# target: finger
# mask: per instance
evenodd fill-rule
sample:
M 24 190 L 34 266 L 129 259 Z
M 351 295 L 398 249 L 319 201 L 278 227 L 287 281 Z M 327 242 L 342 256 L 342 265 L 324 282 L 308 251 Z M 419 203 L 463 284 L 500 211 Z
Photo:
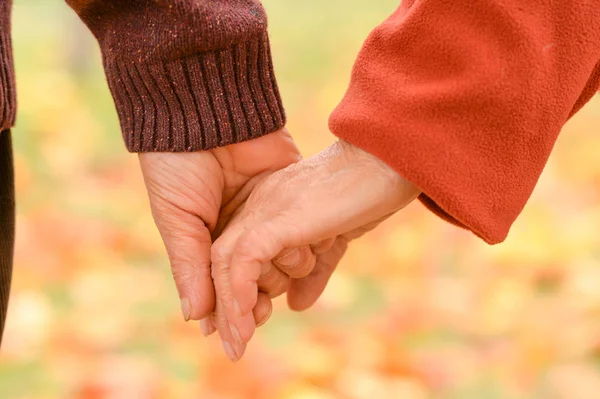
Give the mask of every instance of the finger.
M 306 277 L 299 279 L 292 279 L 290 285 L 287 296 L 288 305 L 292 310 L 301 311 L 308 309 L 317 301 L 325 289 L 329 280 L 343 256 L 347 248 L 348 241 L 341 237 L 336 239 L 329 252 L 319 255 L 314 270 Z
M 276 234 L 279 222 L 271 220 L 239 233 L 235 243 L 229 263 L 229 277 L 231 301 L 234 305 L 230 307 L 224 302 L 227 316 L 231 323 L 237 324 L 239 319 L 250 313 L 256 304 L 258 288 L 257 283 L 262 271 L 262 266 L 270 261 L 285 248 Z
M 258 296 L 257 303 L 253 310 L 253 314 L 256 325 L 257 328 L 265 324 L 271 316 L 273 307 L 272 306 L 272 302 L 268 295 L 264 293 L 259 293 Z
M 274 298 L 286 292 L 288 288 L 290 278 L 270 262 L 268 262 L 262 265 L 262 273 L 257 282 L 258 288 L 260 292 L 267 294 L 270 298 Z
M 288 249 L 283 251 L 273 260 L 273 264 L 279 268 L 284 273 L 293 278 L 301 278 L 307 276 L 314 268 L 316 261 L 316 257 L 309 246 L 303 246 L 301 247 Z
M 231 361 L 236 362 L 242 357 L 246 349 L 246 345 L 236 342 L 229 327 L 229 323 L 225 314 L 223 306 L 221 302 L 218 300 L 212 317 L 212 321 L 217 330 L 222 341 L 224 351 Z
M 277 256 L 277 261 L 273 262 L 282 272 L 304 277 L 312 271 L 316 262 L 316 257 L 307 245 L 289 245 L 302 239 L 294 236 L 295 229 L 290 229 L 290 224 L 280 217 L 276 217 L 255 225 L 251 228 L 239 233 L 230 262 L 231 267 L 230 274 L 231 295 L 235 298 L 231 301 L 237 306 L 230 310 L 225 303 L 227 316 L 231 323 L 237 325 L 237 320 L 251 312 L 256 303 L 257 280 L 264 264 Z M 290 251 L 282 252 L 285 247 L 295 247 Z
M 212 316 L 209 316 L 199 321 L 199 324 L 202 332 L 205 337 L 207 337 L 213 334 L 216 330 L 216 328 L 212 320 Z
M 233 245 L 239 236 L 244 231 L 243 226 L 238 225 L 229 229 L 227 233 L 221 236 L 213 245 L 211 249 L 212 269 L 212 276 L 217 298 L 217 303 L 221 306 L 223 314 L 229 324 L 228 328 L 236 343 L 247 343 L 253 335 L 256 326 L 253 315 L 248 313 L 242 316 L 238 310 L 239 306 L 232 293 L 232 288 L 230 282 L 230 266 L 231 262 Z M 252 303 L 252 309 L 256 305 L 258 293 L 258 287 L 256 283 L 261 273 L 261 265 L 259 265 L 257 271 L 255 280 L 254 289 L 245 300 L 249 303 Z
M 209 231 L 201 219 L 167 203 L 162 203 L 151 198 L 152 213 L 168 254 L 173 276 L 181 302 L 181 309 L 185 320 L 200 320 L 210 315 L 214 307 L 214 298 L 215 294 L 210 269 L 211 262 L 210 258 L 212 242 Z
M 326 239 L 319 242 L 310 246 L 313 253 L 316 255 L 322 254 L 327 252 L 331 249 L 334 244 L 336 240 L 336 237 L 333 237 Z

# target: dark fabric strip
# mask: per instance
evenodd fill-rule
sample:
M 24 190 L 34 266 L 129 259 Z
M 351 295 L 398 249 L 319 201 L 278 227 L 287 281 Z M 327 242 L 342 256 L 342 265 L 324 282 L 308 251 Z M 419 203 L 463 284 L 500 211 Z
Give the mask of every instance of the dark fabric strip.
M 9 129 L 0 133 L 0 345 L 2 340 L 2 333 L 4 329 L 7 312 L 12 273 L 12 266 L 14 245 L 15 223 L 14 177 L 11 137 Z

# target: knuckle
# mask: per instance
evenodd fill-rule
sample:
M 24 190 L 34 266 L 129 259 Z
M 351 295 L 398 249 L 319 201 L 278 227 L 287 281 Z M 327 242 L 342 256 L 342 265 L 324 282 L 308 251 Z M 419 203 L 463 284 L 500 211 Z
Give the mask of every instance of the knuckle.
M 191 284 L 196 284 L 204 278 L 208 276 L 210 268 L 210 264 L 207 260 L 205 261 L 197 259 L 192 259 L 188 256 L 179 254 L 170 256 L 171 274 L 178 286 L 188 286 Z
M 250 229 L 239 239 L 235 249 L 237 254 L 250 259 L 250 260 L 271 261 L 272 258 L 276 256 L 279 251 L 277 250 L 280 245 L 282 231 L 279 231 L 275 228 L 273 223 L 265 223 Z
M 216 288 L 219 289 L 221 285 L 220 283 L 225 279 L 229 277 L 228 276 L 229 269 L 226 265 L 224 266 L 217 266 L 213 264 L 210 275 L 213 282 Z
M 183 286 L 191 284 L 195 282 L 195 276 L 193 270 L 186 268 L 178 267 L 174 265 L 171 268 L 171 273 L 174 280 L 178 286 Z
M 219 300 L 221 301 L 221 305 L 223 306 L 223 309 L 231 308 L 233 304 L 232 296 L 227 292 L 221 292 L 219 296 Z
M 227 266 L 227 260 L 229 252 L 227 247 L 217 241 L 211 247 L 211 258 L 213 265 L 215 265 L 222 268 Z
M 238 255 L 247 256 L 251 256 L 256 253 L 256 251 L 262 247 L 264 240 L 268 238 L 255 229 L 249 229 L 244 235 L 240 237 L 236 246 L 236 251 Z
M 227 268 L 221 268 L 213 266 L 211 269 L 211 271 L 210 275 L 214 285 L 217 290 L 219 290 L 221 286 L 220 282 L 222 279 L 227 277 Z
M 185 251 L 184 248 L 180 248 L 176 245 L 170 245 L 167 249 L 170 260 L 173 267 L 182 268 L 186 268 L 185 265 L 193 264 L 196 263 L 194 258 L 190 253 L 190 251 Z

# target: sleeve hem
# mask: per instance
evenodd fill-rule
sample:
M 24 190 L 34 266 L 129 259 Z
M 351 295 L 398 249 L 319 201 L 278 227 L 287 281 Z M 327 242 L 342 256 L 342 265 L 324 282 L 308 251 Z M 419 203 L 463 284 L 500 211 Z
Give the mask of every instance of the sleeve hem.
M 437 152 L 441 148 L 426 141 L 411 140 L 407 135 L 399 135 L 387 136 L 377 124 L 370 125 L 371 131 L 366 129 L 361 120 L 342 117 L 343 102 L 330 117 L 330 129 L 335 136 L 346 141 L 379 158 L 422 191 L 419 200 L 430 210 L 443 219 L 459 227 L 469 230 L 490 245 L 502 243 L 506 239 L 512 223 L 522 208 L 522 206 L 515 210 L 516 205 L 509 201 L 509 205 L 499 209 L 492 205 L 488 206 L 486 197 L 477 190 L 478 182 L 451 172 L 453 162 L 449 162 L 448 158 Z M 453 186 L 452 181 L 466 183 L 458 186 L 470 187 L 471 191 Z M 423 158 L 423 154 L 428 154 L 427 160 Z M 374 130 L 380 134 L 373 134 Z
M 104 64 L 107 78 L 116 106 L 126 146 L 130 152 L 187 152 L 207 150 L 260 137 L 277 130 L 285 125 L 285 114 L 275 78 L 267 33 L 263 32 L 259 36 L 224 49 L 200 53 L 179 59 L 149 64 L 104 58 Z

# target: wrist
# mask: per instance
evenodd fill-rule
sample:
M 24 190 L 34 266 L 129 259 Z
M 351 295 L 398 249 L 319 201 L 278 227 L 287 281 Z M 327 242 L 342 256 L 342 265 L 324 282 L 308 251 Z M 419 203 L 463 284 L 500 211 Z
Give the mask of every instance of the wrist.
M 394 188 L 402 191 L 408 196 L 416 198 L 421 194 L 421 190 L 412 183 L 397 172 L 389 165 L 377 157 L 347 141 L 340 139 L 334 145 L 338 146 L 348 159 L 352 162 L 361 165 L 365 168 L 369 169 L 369 173 L 373 176 L 377 176 L 383 179 L 390 188 Z

